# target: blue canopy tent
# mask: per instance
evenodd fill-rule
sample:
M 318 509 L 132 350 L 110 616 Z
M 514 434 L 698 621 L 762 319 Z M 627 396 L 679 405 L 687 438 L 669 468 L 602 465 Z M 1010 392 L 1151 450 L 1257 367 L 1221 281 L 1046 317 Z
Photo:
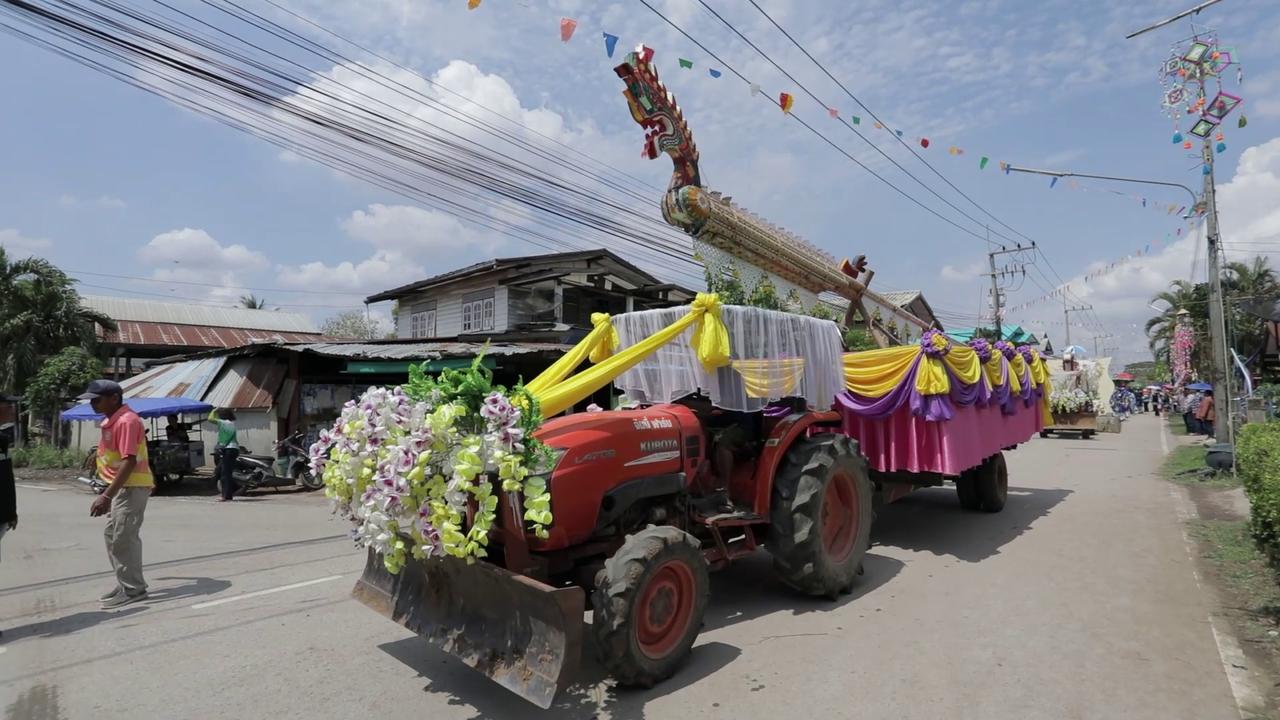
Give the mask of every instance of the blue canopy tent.
M 124 400 L 141 418 L 154 418 L 195 413 L 209 413 L 214 407 L 207 403 L 182 397 L 161 397 L 157 398 L 135 397 Z M 87 402 L 60 413 L 62 421 L 83 421 L 102 420 L 104 416 L 93 411 Z
M 1212 385 L 1202 382 L 1188 384 L 1187 388 L 1191 390 L 1200 391 L 1207 391 L 1212 390 Z

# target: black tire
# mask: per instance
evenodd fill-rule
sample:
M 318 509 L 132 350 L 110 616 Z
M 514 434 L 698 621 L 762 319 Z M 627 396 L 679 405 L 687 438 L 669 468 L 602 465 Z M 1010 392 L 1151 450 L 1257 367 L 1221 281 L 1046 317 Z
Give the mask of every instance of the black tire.
M 317 490 L 323 488 L 324 484 L 323 480 L 315 475 L 307 465 L 299 463 L 294 466 L 292 470 L 292 478 L 295 484 L 303 487 L 308 490 Z
M 979 507 L 983 512 L 994 513 L 1000 512 L 1004 507 L 1007 499 L 1008 479 L 1007 465 L 1003 453 L 997 453 L 987 458 L 975 471 L 975 481 L 979 502 Z
M 978 490 L 976 476 L 981 466 L 964 471 L 955 481 L 957 494 L 961 507 L 966 510 L 979 510 L 981 506 L 981 501 Z
M 1038 434 L 1042 438 L 1049 438 L 1051 433 L 1051 432 L 1047 430 L 1043 430 Z
M 870 543 L 870 531 L 873 518 L 872 491 L 865 460 L 860 454 L 856 441 L 839 434 L 824 434 L 796 441 L 784 460 L 773 486 L 769 543 L 776 573 L 784 583 L 807 594 L 832 598 L 851 591 Z
M 647 688 L 670 677 L 685 661 L 700 630 L 709 594 L 708 568 L 698 540 L 688 533 L 673 526 L 651 526 L 628 537 L 621 548 L 605 562 L 605 567 L 597 574 L 592 598 L 593 612 L 592 632 L 602 665 L 621 685 Z

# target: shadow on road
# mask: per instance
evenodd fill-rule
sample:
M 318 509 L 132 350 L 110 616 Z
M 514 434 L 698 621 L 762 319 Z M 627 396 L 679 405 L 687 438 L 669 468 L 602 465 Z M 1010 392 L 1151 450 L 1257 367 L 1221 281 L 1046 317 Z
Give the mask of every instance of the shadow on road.
M 960 509 L 955 491 L 950 488 L 931 488 L 918 491 L 880 510 L 872 530 L 872 543 L 949 556 L 968 562 L 977 562 L 998 554 L 1001 548 L 1031 528 L 1035 521 L 1048 514 L 1073 491 L 1062 489 L 1021 488 L 1009 487 L 1007 502 L 1002 512 L 991 514 Z
M 741 649 L 718 641 L 699 641 L 687 663 L 670 679 L 650 689 L 617 688 L 599 664 L 587 630 L 585 635 L 581 667 L 573 684 L 558 695 L 551 709 L 543 712 L 417 636 L 379 646 L 385 652 L 416 671 L 430 682 L 423 690 L 430 694 L 447 696 L 448 704 L 473 709 L 475 718 L 539 716 L 572 720 L 586 720 L 606 715 L 617 718 L 642 718 L 648 702 L 689 686 L 729 665 L 742 653 Z M 704 618 L 704 632 L 780 612 L 798 614 L 835 611 L 890 581 L 903 567 L 903 562 L 869 552 L 864 561 L 864 573 L 855 585 L 853 592 L 834 601 L 802 595 L 774 579 L 769 556 L 762 552 L 712 576 L 711 600 Z
M 153 580 L 154 586 L 148 590 L 148 598 L 144 601 L 115 610 L 99 610 L 83 611 L 11 628 L 4 628 L 3 642 L 10 642 L 29 637 L 49 638 L 67 635 L 91 628 L 108 621 L 120 620 L 145 611 L 158 604 L 182 599 L 215 594 L 232 586 L 229 581 L 205 577 L 161 577 Z M 169 581 L 187 581 L 178 585 L 170 585 Z

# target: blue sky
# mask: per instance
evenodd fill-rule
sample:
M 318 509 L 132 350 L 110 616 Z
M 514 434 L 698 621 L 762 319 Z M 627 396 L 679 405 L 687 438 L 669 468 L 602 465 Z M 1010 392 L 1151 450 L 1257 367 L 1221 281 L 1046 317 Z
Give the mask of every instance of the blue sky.
M 85 293 L 152 295 L 221 303 L 251 290 L 274 304 L 324 317 L 374 291 L 486 257 L 542 251 L 334 172 L 2 34 L 0 64 L 22 71 L 0 74 L 2 161 L 0 165 L 0 242 L 14 252 L 43 254 L 82 280 Z M 996 217 L 1039 242 L 1051 263 L 1044 273 L 1071 279 L 1177 230 L 1176 219 L 1107 193 L 1049 186 L 1046 178 L 1001 174 L 997 162 L 1200 183 L 1198 164 L 1170 142 L 1172 123 L 1161 112 L 1156 71 L 1171 42 L 1189 33 L 1189 21 L 1126 42 L 1125 33 L 1185 8 L 1189 0 L 1110 2 L 992 0 L 952 3 L 926 0 L 843 2 L 759 0 L 763 6 L 878 115 L 914 139 L 930 138 L 924 158 Z M 837 256 L 868 254 L 882 289 L 922 288 L 952 326 L 980 312 L 986 244 L 920 210 L 752 93 L 727 71 L 717 80 L 705 73 L 718 64 L 637 1 L 487 0 L 470 13 L 464 0 L 333 2 L 282 0 L 282 4 L 341 32 L 490 109 L 495 109 L 637 178 L 636 190 L 653 195 L 653 215 L 671 163 L 639 158 L 643 135 L 629 117 L 612 65 L 640 40 L 655 48 L 658 67 L 686 114 L 701 155 L 704 182 Z M 1279 247 L 1280 103 L 1280 11 L 1268 0 L 1225 0 L 1199 19 L 1237 48 L 1245 64 L 1246 129 L 1228 122 L 1227 151 L 1218 156 L 1224 233 L 1229 255 Z M 769 93 L 796 93 L 796 113 L 899 187 L 971 230 L 981 231 L 874 153 L 693 0 L 652 0 L 667 16 Z M 1140 359 L 1145 344 L 1135 326 L 1151 313 L 1144 300 L 1170 280 L 1191 273 L 1194 235 L 1077 291 L 1093 304 L 1127 359 Z M 707 2 L 828 104 L 847 114 L 866 115 L 745 1 Z M 862 125 L 882 149 L 972 216 L 986 219 L 891 139 Z M 1043 302 L 1013 317 L 1061 342 L 1061 307 Z M 1160 202 L 1183 202 L 1179 191 L 1120 187 Z M 1030 281 L 1008 295 L 1017 304 L 1044 292 Z M 606 58 L 600 32 L 620 35 L 618 56 Z M 559 41 L 560 17 L 579 21 L 571 43 Z M 1094 331 L 1076 328 L 1072 339 L 1089 347 Z M 342 70 L 316 65 L 315 71 L 341 78 Z M 680 56 L 694 61 L 694 70 L 678 69 Z M 254 11 L 272 11 L 258 0 L 246 1 Z

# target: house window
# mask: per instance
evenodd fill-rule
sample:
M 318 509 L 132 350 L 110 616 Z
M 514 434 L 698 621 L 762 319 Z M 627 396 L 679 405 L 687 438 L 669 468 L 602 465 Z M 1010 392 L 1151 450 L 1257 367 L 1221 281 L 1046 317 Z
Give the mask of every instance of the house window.
M 495 330 L 496 301 L 491 293 L 486 296 L 471 296 L 464 299 L 462 306 L 462 332 L 478 332 Z
M 410 315 L 410 337 L 415 338 L 430 338 L 435 336 L 436 332 L 436 312 L 434 309 L 415 312 Z

